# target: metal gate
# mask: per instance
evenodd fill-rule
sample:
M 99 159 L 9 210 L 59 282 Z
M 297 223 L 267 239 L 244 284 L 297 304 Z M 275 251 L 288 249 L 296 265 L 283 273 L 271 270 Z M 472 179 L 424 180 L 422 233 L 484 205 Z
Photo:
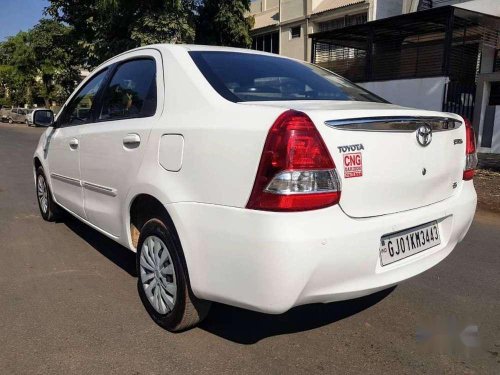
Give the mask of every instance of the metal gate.
M 445 89 L 442 108 L 443 111 L 448 112 L 455 113 L 467 118 L 472 122 L 473 118 L 475 100 L 476 84 L 466 84 L 454 81 L 451 81 L 446 84 Z

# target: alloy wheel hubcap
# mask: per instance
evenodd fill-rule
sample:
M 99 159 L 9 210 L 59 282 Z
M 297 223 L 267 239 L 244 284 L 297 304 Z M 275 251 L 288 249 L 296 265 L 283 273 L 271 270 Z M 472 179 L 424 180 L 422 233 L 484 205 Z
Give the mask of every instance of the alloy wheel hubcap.
M 37 192 L 38 198 L 42 211 L 45 215 L 48 209 L 48 191 L 46 183 L 44 177 L 41 175 L 39 175 L 37 181 Z
M 146 238 L 141 248 L 140 263 L 140 273 L 141 283 L 147 297 L 152 307 L 160 314 L 166 314 L 172 310 L 175 304 L 177 291 L 176 278 L 173 262 L 167 247 L 161 239 L 154 235 Z

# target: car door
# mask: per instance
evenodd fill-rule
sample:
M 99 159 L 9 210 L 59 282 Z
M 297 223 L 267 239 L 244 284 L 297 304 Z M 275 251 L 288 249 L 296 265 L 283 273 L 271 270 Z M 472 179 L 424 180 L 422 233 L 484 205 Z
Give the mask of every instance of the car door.
M 58 118 L 55 127 L 48 137 L 46 148 L 53 194 L 56 201 L 63 207 L 82 218 L 86 218 L 83 205 L 83 193 L 81 184 L 79 160 L 80 156 L 80 145 L 81 127 L 92 120 L 92 112 L 96 97 L 106 77 L 107 69 L 99 72 L 87 81 L 71 100 Z
M 155 50 L 142 50 L 127 55 L 115 64 L 109 80 L 103 92 L 95 122 L 82 127 L 82 141 L 80 153 L 81 178 L 84 191 L 84 206 L 88 221 L 113 236 L 120 237 L 122 226 L 122 205 L 133 182 L 142 161 L 144 152 L 153 123 L 160 115 L 160 94 L 163 86 L 161 54 Z
M 24 122 L 25 118 L 26 110 L 24 109 L 19 109 L 18 112 L 18 116 L 17 114 L 16 121 L 19 122 Z

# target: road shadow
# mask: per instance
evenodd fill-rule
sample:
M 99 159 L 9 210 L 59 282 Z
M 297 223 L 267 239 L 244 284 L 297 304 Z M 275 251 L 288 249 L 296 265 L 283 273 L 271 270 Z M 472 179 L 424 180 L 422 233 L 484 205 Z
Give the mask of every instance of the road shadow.
M 283 314 L 277 315 L 270 315 L 214 303 L 207 319 L 198 327 L 220 337 L 236 343 L 247 345 L 254 344 L 265 338 L 280 335 L 305 331 L 331 324 L 358 313 L 376 304 L 388 296 L 396 287 L 394 287 L 360 298 L 327 304 L 313 304 L 296 307 Z
M 121 268 L 133 277 L 137 277 L 136 268 L 136 257 L 135 253 L 103 235 L 87 225 L 68 215 L 60 222 L 65 225 L 72 231 L 84 240 L 91 246 L 105 257 Z

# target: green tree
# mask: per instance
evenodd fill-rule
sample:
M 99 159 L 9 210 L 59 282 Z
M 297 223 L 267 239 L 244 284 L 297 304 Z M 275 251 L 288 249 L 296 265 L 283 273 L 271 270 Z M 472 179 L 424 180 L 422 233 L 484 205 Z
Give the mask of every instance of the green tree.
M 5 106 L 14 105 L 18 103 L 22 100 L 23 93 L 15 89 L 18 87 L 22 87 L 23 83 L 19 80 L 19 76 L 16 71 L 14 66 L 3 64 L 0 67 L 0 87 L 1 101 L 0 105 Z M 2 47 L 0 44 L 0 54 L 2 54 Z
M 5 89 L 5 93 L 9 95 L 12 103 L 16 105 L 27 103 L 31 104 L 33 101 L 33 88 L 35 84 L 36 74 L 35 64 L 36 60 L 31 43 L 31 39 L 28 32 L 20 32 L 14 36 L 9 37 L 6 41 L 0 44 L 0 80 Z
M 46 106 L 50 106 L 50 102 L 53 100 L 60 102 L 64 101 L 71 93 L 80 79 L 80 73 L 82 54 L 76 43 L 71 36 L 71 28 L 55 20 L 43 19 L 29 32 L 34 55 L 36 60 L 36 70 L 39 94 L 44 100 Z
M 47 107 L 53 99 L 61 103 L 70 94 L 80 79 L 79 74 L 79 64 L 81 53 L 78 53 L 78 48 L 74 48 L 75 44 L 69 37 L 71 29 L 67 26 L 53 20 L 42 19 L 33 29 L 25 32 L 20 32 L 0 44 L 0 89 L 4 98 L 3 102 L 10 102 L 15 105 L 33 104 L 35 98 L 42 97 Z
M 246 16 L 250 9 L 250 0 L 206 0 L 199 5 L 199 14 L 196 33 L 196 43 L 226 46 L 244 47 L 247 48 L 251 46 L 252 40 L 250 36 L 250 30 L 254 23 L 254 17 Z
M 84 2 L 69 0 L 50 0 L 50 5 L 45 11 L 55 19 L 71 26 L 73 36 L 85 52 L 86 64 L 90 67 L 95 66 L 101 62 L 122 52 L 143 45 L 157 43 L 188 43 L 194 41 L 195 29 L 195 18 L 196 0 L 88 0 Z

